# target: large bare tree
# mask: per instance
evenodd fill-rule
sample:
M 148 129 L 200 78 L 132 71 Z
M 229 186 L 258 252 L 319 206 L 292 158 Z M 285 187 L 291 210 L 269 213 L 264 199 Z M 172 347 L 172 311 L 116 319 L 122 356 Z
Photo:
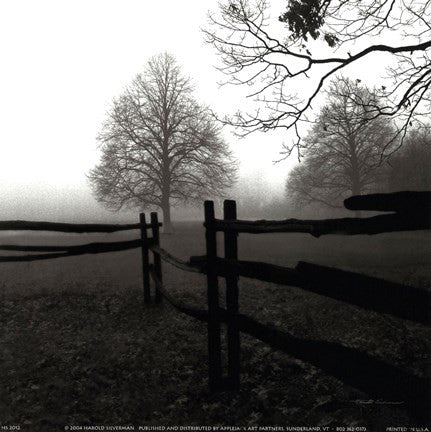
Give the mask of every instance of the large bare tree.
M 369 192 L 381 187 L 385 173 L 380 164 L 382 150 L 385 145 L 387 136 L 392 134 L 393 126 L 381 117 L 373 118 L 363 106 L 369 104 L 379 105 L 378 96 L 360 82 L 341 77 L 333 80 L 327 92 L 327 100 L 313 126 L 304 140 L 307 147 L 303 162 L 297 165 L 289 174 L 286 185 L 288 195 L 296 204 L 321 204 L 334 208 L 342 208 L 344 198 Z M 356 98 L 364 101 L 364 105 L 359 105 L 355 103 Z
M 236 127 L 239 134 L 282 128 L 296 132 L 292 143 L 284 145 L 284 157 L 290 155 L 293 149 L 297 149 L 299 157 L 308 144 L 300 139 L 312 115 L 312 108 L 318 104 L 319 95 L 331 78 L 340 72 L 354 77 L 358 67 L 373 67 L 377 76 L 380 72 L 373 61 L 377 55 L 393 60 L 386 71 L 387 79 L 379 89 L 379 95 L 384 103 L 378 106 L 370 105 L 365 108 L 375 116 L 386 118 L 397 118 L 395 133 L 387 138 L 388 148 L 396 140 L 404 137 L 414 118 L 420 123 L 422 115 L 428 116 L 431 108 L 431 1 L 425 0 L 285 0 L 285 8 L 271 14 L 268 0 L 226 0 L 220 3 L 219 10 L 209 15 L 210 24 L 204 31 L 207 42 L 213 45 L 220 55 L 222 63 L 220 69 L 227 77 L 225 82 L 247 87 L 251 98 L 257 103 L 256 110 L 251 112 L 242 112 L 224 121 Z
M 149 207 L 160 208 L 163 212 L 165 233 L 171 231 L 171 206 L 181 202 L 201 200 L 207 196 L 220 195 L 235 182 L 236 163 L 221 136 L 220 129 L 210 114 L 208 108 L 197 103 L 193 96 L 193 89 L 190 79 L 182 74 L 179 66 L 171 55 L 164 53 L 150 59 L 143 73 L 137 75 L 121 96 L 115 99 L 98 137 L 102 154 L 100 163 L 89 174 L 90 182 L 97 200 L 113 210 L 118 210 L 124 206 L 142 209 Z

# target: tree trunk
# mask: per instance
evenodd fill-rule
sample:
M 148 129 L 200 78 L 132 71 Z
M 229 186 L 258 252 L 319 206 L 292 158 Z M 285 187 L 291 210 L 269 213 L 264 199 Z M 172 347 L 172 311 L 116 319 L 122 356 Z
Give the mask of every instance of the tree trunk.
M 359 174 L 357 177 L 356 175 L 352 183 L 352 195 L 355 196 L 360 195 L 361 193 L 361 189 L 359 185 L 359 178 L 358 180 Z M 362 214 L 360 210 L 355 210 L 355 217 L 359 218 L 363 215 Z
M 360 175 L 360 171 L 354 142 L 350 144 L 351 154 L 350 158 L 351 168 L 351 190 L 353 196 L 359 195 L 361 194 Z M 361 211 L 355 211 L 355 217 L 361 217 Z
M 165 233 L 169 234 L 173 233 L 173 229 L 172 225 L 171 220 L 170 206 L 169 199 L 165 200 L 162 205 L 163 219 L 163 233 Z

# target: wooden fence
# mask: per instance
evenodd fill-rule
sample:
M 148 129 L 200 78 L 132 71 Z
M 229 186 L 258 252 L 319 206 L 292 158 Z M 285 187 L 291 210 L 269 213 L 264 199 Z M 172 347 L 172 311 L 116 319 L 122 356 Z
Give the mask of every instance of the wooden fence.
M 239 389 L 240 383 L 240 332 L 246 333 L 286 353 L 311 364 L 378 400 L 403 401 L 413 417 L 420 420 L 428 417 L 431 383 L 429 377 L 420 377 L 380 360 L 365 352 L 336 343 L 302 339 L 276 328 L 261 323 L 240 313 L 238 298 L 238 278 L 241 276 L 278 284 L 294 286 L 367 309 L 426 324 L 430 322 L 431 293 L 425 290 L 388 281 L 382 279 L 319 265 L 301 262 L 293 269 L 260 262 L 243 261 L 238 259 L 237 240 L 239 233 L 271 233 L 302 232 L 318 236 L 326 234 L 350 235 L 431 229 L 431 193 L 420 192 L 374 195 L 353 197 L 345 201 L 346 208 L 358 210 L 392 211 L 392 214 L 361 218 L 347 218 L 324 220 L 245 221 L 237 219 L 236 202 L 224 201 L 224 216 L 222 220 L 215 218 L 213 201 L 205 201 L 206 256 L 193 257 L 187 262 L 178 259 L 160 247 L 157 225 L 153 235 L 153 242 L 148 247 L 154 254 L 154 264 L 145 264 L 155 284 L 157 302 L 164 298 L 181 312 L 208 323 L 209 379 L 210 390 L 214 391 Z M 208 309 L 203 310 L 192 308 L 172 298 L 163 285 L 160 260 L 168 262 L 182 270 L 206 274 Z M 227 323 L 227 372 L 225 377 L 222 370 L 221 341 L 221 323 Z M 226 309 L 220 308 L 218 277 L 226 278 Z M 217 232 L 224 232 L 224 258 L 217 256 Z
M 0 231 L 46 231 L 66 233 L 111 233 L 128 230 L 140 230 L 141 234 L 140 238 L 126 241 L 108 242 L 99 242 L 76 245 L 58 245 L 54 246 L 36 245 L 0 245 L 0 250 L 6 251 L 23 252 L 32 252 L 31 254 L 10 256 L 0 256 L 0 262 L 25 262 L 68 257 L 89 254 L 95 254 L 122 251 L 135 248 L 141 248 L 142 253 L 144 292 L 148 293 L 148 268 L 145 267 L 145 262 L 148 262 L 148 247 L 155 245 L 156 234 L 150 239 L 147 238 L 147 229 L 151 228 L 155 234 L 162 224 L 157 222 L 157 214 L 151 214 L 151 223 L 147 224 L 145 220 L 145 216 L 141 213 L 139 223 L 133 224 L 78 224 L 46 222 L 24 221 L 0 221 Z M 144 301 L 149 302 L 149 296 L 147 295 Z M 36 254 L 33 252 L 41 252 L 41 254 Z
M 431 295 L 428 291 L 356 273 L 309 263 L 301 262 L 293 269 L 265 263 L 239 260 L 237 243 L 239 233 L 277 233 L 300 232 L 318 236 L 328 234 L 353 235 L 431 229 L 431 192 L 401 193 L 353 197 L 345 201 L 345 207 L 355 210 L 389 211 L 393 213 L 365 218 L 347 218 L 324 220 L 238 221 L 235 201 L 224 201 L 224 219 L 215 219 L 213 201 L 205 201 L 206 255 L 199 257 L 191 257 L 188 262 L 181 261 L 160 247 L 159 223 L 157 213 L 151 213 L 150 223 L 146 222 L 145 214 L 141 213 L 139 223 L 124 225 L 92 224 L 74 224 L 16 221 L 0 222 L 0 230 L 55 231 L 69 233 L 109 233 L 118 231 L 139 229 L 141 234 L 139 239 L 116 242 L 91 243 L 73 246 L 38 246 L 0 245 L 0 250 L 42 253 L 17 256 L 0 256 L 0 262 L 22 262 L 141 248 L 143 275 L 144 301 L 150 303 L 150 277 L 154 280 L 156 304 L 164 298 L 181 312 L 208 323 L 209 384 L 212 391 L 235 390 L 240 387 L 240 332 L 246 333 L 286 353 L 311 364 L 377 399 L 404 401 L 412 416 L 420 420 L 428 417 L 431 385 L 429 377 L 419 377 L 361 351 L 331 342 L 302 339 L 276 328 L 261 323 L 240 313 L 238 297 L 238 278 L 242 276 L 278 284 L 294 286 L 367 309 L 426 324 L 430 322 Z M 205 274 L 207 279 L 208 310 L 203 310 L 190 307 L 174 299 L 163 286 L 161 260 L 168 262 L 182 270 Z M 221 323 L 227 323 L 227 341 L 228 363 L 226 377 L 222 372 L 221 339 Z M 226 278 L 226 309 L 220 307 L 218 277 Z M 224 258 L 217 256 L 217 232 L 224 233 Z M 150 264 L 150 251 L 154 258 Z

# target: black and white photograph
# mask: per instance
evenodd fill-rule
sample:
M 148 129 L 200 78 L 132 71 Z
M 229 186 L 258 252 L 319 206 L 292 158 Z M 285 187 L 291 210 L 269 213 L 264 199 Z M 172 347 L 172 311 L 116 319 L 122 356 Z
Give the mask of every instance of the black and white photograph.
M 431 0 L 0 0 L 0 432 L 113 431 L 180 432 L 431 432 Z

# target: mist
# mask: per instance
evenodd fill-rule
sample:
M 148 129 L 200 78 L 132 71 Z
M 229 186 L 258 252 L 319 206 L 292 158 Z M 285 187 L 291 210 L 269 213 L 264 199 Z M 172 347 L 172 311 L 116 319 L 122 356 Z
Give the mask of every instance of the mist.
M 146 2 L 141 0 L 21 0 L 0 2 L 0 37 L 3 43 L 0 76 L 0 308 L 0 429 L 36 432 L 83 430 L 286 432 L 294 430 L 327 431 L 428 430 L 430 401 L 431 203 L 431 1 L 408 0 L 329 1 L 325 0 L 171 0 Z

